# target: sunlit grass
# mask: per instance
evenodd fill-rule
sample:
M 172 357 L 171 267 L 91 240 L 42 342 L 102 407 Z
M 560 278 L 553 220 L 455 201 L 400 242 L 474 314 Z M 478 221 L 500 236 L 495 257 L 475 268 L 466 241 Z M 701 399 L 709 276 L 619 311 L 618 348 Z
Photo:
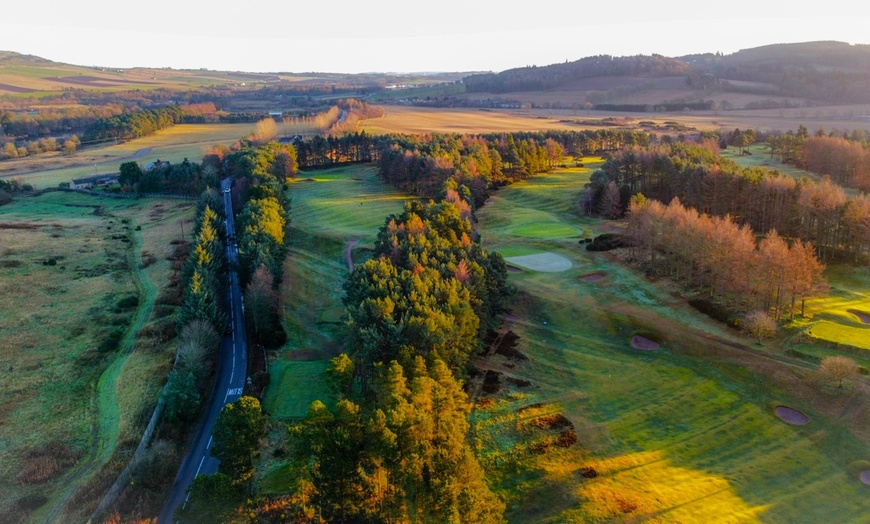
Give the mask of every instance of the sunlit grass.
M 683 302 L 602 254 L 587 252 L 573 240 L 524 237 L 516 234 L 512 217 L 542 210 L 569 226 L 579 227 L 591 236 L 611 229 L 613 224 L 582 216 L 576 206 L 584 181 L 595 167 L 585 174 L 552 173 L 500 189 L 480 212 L 480 226 L 487 248 L 511 255 L 525 251 L 551 251 L 571 259 L 575 267 L 562 273 L 510 273 L 510 281 L 519 289 L 509 326 L 521 338 L 519 347 L 531 362 L 509 366 L 497 359 L 491 364 L 506 374 L 532 382 L 532 389 L 503 388 L 491 404 L 480 404 L 472 418 L 480 457 L 500 494 L 507 500 L 509 522 L 583 522 L 606 521 L 695 522 L 788 522 L 853 521 L 870 511 L 870 502 L 861 494 L 863 486 L 845 474 L 846 465 L 865 456 L 867 448 L 842 427 L 829 422 L 802 403 L 739 366 L 718 361 L 707 335 L 715 335 L 719 340 L 740 342 L 740 334 L 700 315 Z M 535 403 L 564 414 L 574 425 L 579 445 L 538 455 L 527 451 L 532 436 L 520 430 L 517 420 L 523 408 Z M 811 423 L 798 429 L 773 416 L 772 406 L 786 402 L 809 413 Z M 662 337 L 662 349 L 643 353 L 630 347 L 629 338 L 639 331 Z M 597 282 L 583 282 L 580 277 L 595 270 L 607 276 Z
M 870 328 L 862 327 L 853 327 L 838 323 L 826 321 L 820 321 L 815 323 L 807 329 L 807 334 L 815 338 L 836 343 L 870 350 Z
M 387 106 L 385 115 L 381 118 L 371 119 L 360 122 L 360 127 L 370 134 L 403 133 L 421 133 L 426 134 L 434 132 L 446 133 L 514 132 L 520 130 L 577 130 L 577 126 L 559 121 L 559 117 L 541 118 L 495 111 L 451 109 L 436 109 L 401 106 Z

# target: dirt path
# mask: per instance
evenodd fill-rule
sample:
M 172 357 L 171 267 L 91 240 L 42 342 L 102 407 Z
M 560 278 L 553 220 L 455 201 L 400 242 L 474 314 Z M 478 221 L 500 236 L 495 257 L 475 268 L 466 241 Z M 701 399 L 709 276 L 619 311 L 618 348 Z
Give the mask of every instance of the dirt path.
M 346 263 L 347 261 L 348 269 L 349 273 L 352 273 L 354 269 L 351 253 L 353 248 L 358 242 L 358 240 L 349 240 L 345 253 Z

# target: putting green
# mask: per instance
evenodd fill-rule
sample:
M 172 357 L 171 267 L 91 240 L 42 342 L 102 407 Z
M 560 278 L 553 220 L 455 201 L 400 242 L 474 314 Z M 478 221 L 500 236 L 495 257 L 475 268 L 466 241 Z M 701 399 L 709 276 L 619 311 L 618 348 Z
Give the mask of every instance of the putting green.
M 812 337 L 819 339 L 864 349 L 870 350 L 870 329 L 863 327 L 854 327 L 822 320 L 816 323 L 805 332 Z
M 541 272 L 561 272 L 571 268 L 573 264 L 570 260 L 560 255 L 548 252 L 541 253 L 530 255 L 509 257 L 505 259 L 508 263 L 528 269 Z
M 545 223 L 531 223 L 521 225 L 512 229 L 511 233 L 517 236 L 532 238 L 542 238 L 546 239 L 557 238 L 565 238 L 579 235 L 581 231 L 574 227 L 558 222 L 547 222 Z

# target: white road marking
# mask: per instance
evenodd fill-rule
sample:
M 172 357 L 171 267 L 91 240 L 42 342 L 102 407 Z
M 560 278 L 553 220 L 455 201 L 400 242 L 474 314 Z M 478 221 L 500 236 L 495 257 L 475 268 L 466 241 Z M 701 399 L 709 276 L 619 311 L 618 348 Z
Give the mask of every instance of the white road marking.
M 204 461 L 205 459 L 205 455 L 202 456 L 200 463 L 194 476 L 194 478 L 199 475 L 201 469 Z

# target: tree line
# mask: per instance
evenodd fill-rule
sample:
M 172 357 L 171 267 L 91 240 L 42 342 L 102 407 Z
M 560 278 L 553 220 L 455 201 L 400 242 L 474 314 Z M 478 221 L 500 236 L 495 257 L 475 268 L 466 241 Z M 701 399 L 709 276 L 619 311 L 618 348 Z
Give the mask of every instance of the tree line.
M 82 139 L 87 143 L 111 140 L 128 140 L 150 135 L 157 131 L 171 127 L 180 121 L 184 111 L 177 104 L 157 109 L 148 109 L 102 118 L 93 123 L 85 129 Z
M 835 257 L 854 262 L 862 260 L 870 251 L 870 195 L 847 196 L 843 189 L 826 177 L 819 182 L 804 178 L 798 179 L 765 168 L 744 168 L 720 155 L 716 140 L 708 139 L 698 143 L 679 142 L 643 147 L 635 146 L 619 150 L 593 175 L 582 203 L 587 212 L 598 212 L 612 216 L 621 216 L 627 207 L 630 196 L 639 193 L 661 202 L 669 202 L 676 197 L 685 205 L 706 214 L 723 217 L 728 215 L 738 223 L 747 225 L 756 231 L 776 230 L 783 237 L 812 243 L 821 259 L 826 261 Z
M 289 217 L 290 203 L 283 191 L 286 177 L 296 175 L 295 154 L 292 147 L 271 142 L 259 147 L 248 144 L 234 152 L 218 146 L 206 155 L 202 163 L 222 167 L 221 175 L 232 176 L 232 199 L 234 209 L 238 209 L 236 224 L 236 240 L 239 257 L 239 278 L 244 294 L 246 321 L 253 342 L 268 347 L 278 347 L 284 344 L 286 337 L 280 324 L 278 295 L 283 273 L 281 269 L 286 253 L 285 232 Z M 220 460 L 218 472 L 213 475 L 196 477 L 189 488 L 190 503 L 178 512 L 183 521 L 214 522 L 216 518 L 229 518 L 244 502 L 247 484 L 254 472 L 254 466 L 265 430 L 265 416 L 257 398 L 245 395 L 222 409 L 214 425 L 212 454 Z
M 409 192 L 431 198 L 442 198 L 446 180 L 452 180 L 475 209 L 483 204 L 489 196 L 492 189 L 551 169 L 560 163 L 566 153 L 577 156 L 614 149 L 631 144 L 648 144 L 649 138 L 645 133 L 617 130 L 599 130 L 595 131 L 564 131 L 501 133 L 474 135 L 440 134 L 407 136 L 393 135 L 382 141 L 378 174 L 387 182 Z
M 42 107 L 35 110 L 0 110 L 0 136 L 7 135 L 5 141 L 13 142 L 17 140 L 37 140 L 42 137 L 61 135 L 80 132 L 100 119 L 117 116 L 130 110 L 123 105 L 116 103 L 108 103 L 103 105 L 95 106 L 67 105 Z
M 283 264 L 287 249 L 285 234 L 290 214 L 290 201 L 284 190 L 286 180 L 296 175 L 297 169 L 295 148 L 291 145 L 269 142 L 261 146 L 246 146 L 237 151 L 225 152 L 222 159 L 219 152 L 210 153 L 206 162 L 223 166 L 223 172 L 233 179 L 232 195 L 234 208 L 238 210 L 236 225 L 240 283 L 244 289 L 248 327 L 254 341 L 269 348 L 279 347 L 287 338 L 280 323 L 278 303 L 278 291 L 283 280 Z
M 823 293 L 823 265 L 818 261 L 812 244 L 796 240 L 789 243 L 773 229 L 767 232 L 759 243 L 748 225 L 739 225 L 729 216 L 710 216 L 683 205 L 677 197 L 666 205 L 638 194 L 633 197 L 629 206 L 627 235 L 631 238 L 631 255 L 653 273 L 666 275 L 688 287 L 699 289 L 710 298 L 726 304 L 736 311 L 773 310 L 776 320 L 786 314 L 793 318 L 796 310 L 796 301 L 801 300 L 801 315 L 805 297 Z
M 403 134 L 371 135 L 364 131 L 306 138 L 297 137 L 293 143 L 298 155 L 298 164 L 301 169 L 317 169 L 358 162 L 383 162 L 388 155 L 393 163 L 407 151 L 427 165 L 432 165 L 436 156 L 440 156 L 442 162 L 446 160 L 456 166 L 462 164 L 461 153 L 476 156 L 475 162 L 465 162 L 473 171 L 479 163 L 485 170 L 491 161 L 484 160 L 479 150 L 484 144 L 489 151 L 495 150 L 501 157 L 501 165 L 497 162 L 494 168 L 516 173 L 541 172 L 540 166 L 552 167 L 557 156 L 554 149 L 557 144 L 564 153 L 576 156 L 614 151 L 630 145 L 646 145 L 650 143 L 650 135 L 644 132 L 615 129 L 598 130 L 495 133 L 470 135 L 440 134 L 407 135 Z M 417 172 L 420 162 L 409 162 L 408 170 Z M 425 178 L 427 174 L 420 172 L 415 178 Z M 434 176 L 439 176 L 430 170 L 423 170 Z M 416 192 L 410 183 L 407 190 Z M 398 173 L 397 178 L 402 179 L 405 175 Z M 423 185 L 433 185 L 423 181 Z M 396 167 L 400 171 L 406 168 Z M 433 187 L 442 187 L 435 183 Z
M 151 193 L 162 193 L 188 195 L 197 195 L 209 187 L 215 187 L 219 185 L 218 172 L 204 169 L 202 164 L 192 162 L 185 158 L 180 164 L 158 165 L 144 171 L 136 161 L 123 162 L 119 167 L 119 182 L 122 192 Z
M 26 142 L 16 145 L 16 141 L 7 141 L 0 148 L 0 160 L 4 160 L 17 158 L 21 158 L 42 153 L 59 151 L 66 155 L 69 155 L 75 152 L 81 143 L 79 137 L 73 134 L 67 139 L 60 142 L 54 138 L 42 138 Z
M 742 130 L 738 129 L 720 138 L 720 144 L 723 148 L 729 145 L 737 147 L 740 153 L 744 154 L 744 148 L 762 140 L 768 147 L 771 158 L 775 157 L 784 163 L 796 166 L 822 176 L 829 175 L 835 183 L 844 186 L 858 188 L 865 192 L 870 190 L 870 137 L 867 132 L 861 129 L 840 132 L 835 130 L 828 132 L 821 128 L 817 129 L 812 135 L 804 125 L 799 125 L 797 131 L 763 133 L 750 129 Z
M 506 280 L 506 268 L 499 254 L 485 252 L 475 239 L 470 220 L 470 206 L 451 188 L 443 201 L 407 204 L 402 214 L 390 216 L 379 232 L 373 259 L 355 268 L 344 288 L 351 351 L 332 360 L 328 372 L 335 396 L 329 406 L 319 401 L 312 404 L 305 419 L 290 427 L 293 457 L 300 470 L 300 485 L 305 496 L 298 501 L 297 511 L 308 518 L 322 518 L 329 522 L 503 522 L 504 503 L 491 491 L 468 440 L 470 405 L 461 384 L 471 356 L 481 348 L 481 331 L 492 325 L 510 293 Z

